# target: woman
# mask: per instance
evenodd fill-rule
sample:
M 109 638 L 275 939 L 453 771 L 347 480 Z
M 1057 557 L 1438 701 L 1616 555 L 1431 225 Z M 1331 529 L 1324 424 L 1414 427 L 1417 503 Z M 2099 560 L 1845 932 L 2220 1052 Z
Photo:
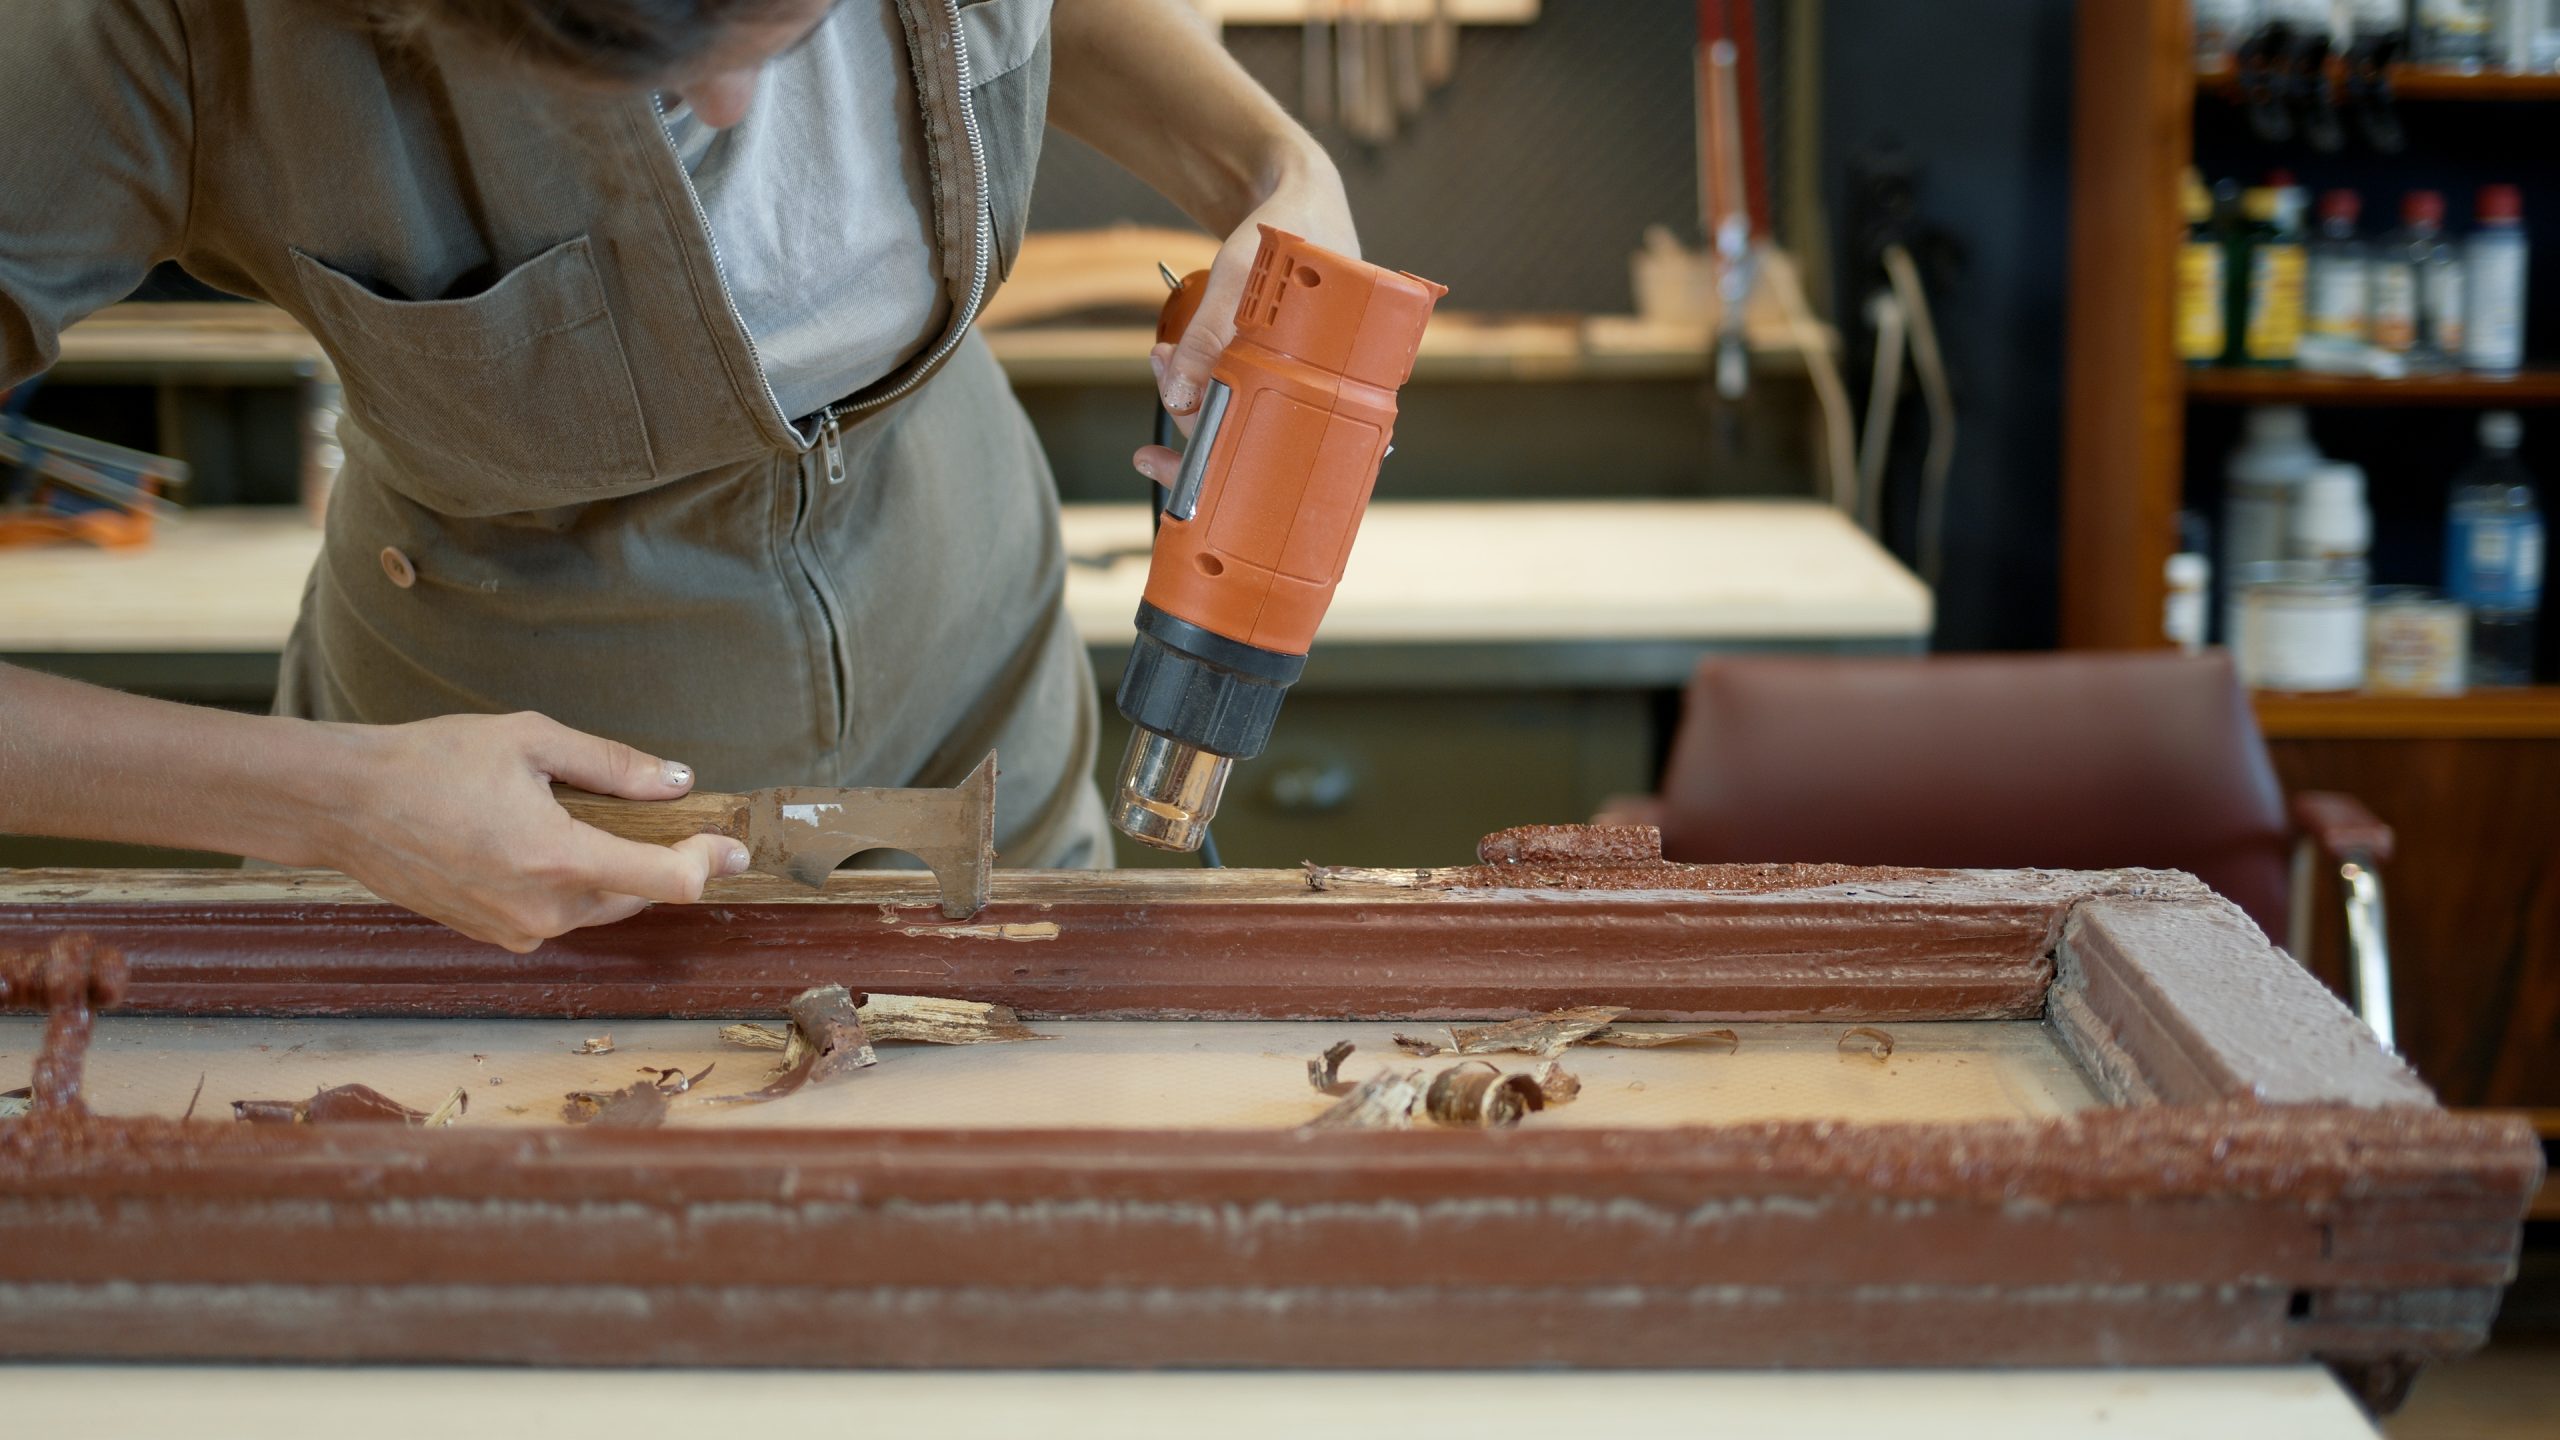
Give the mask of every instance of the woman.
M 745 857 L 709 837 L 669 852 L 615 841 L 572 823 L 548 798 L 548 779 L 644 798 L 773 784 L 944 785 L 1000 751 L 998 848 L 1012 864 L 1107 865 L 1108 835 L 1093 785 L 1094 683 L 1064 611 L 1054 492 L 1033 434 L 972 323 L 1018 250 L 1044 120 L 1096 145 L 1226 239 L 1192 331 L 1152 357 L 1167 406 L 1187 417 L 1224 342 L 1261 222 L 1357 253 L 1339 179 L 1321 150 L 1216 44 L 1179 0 L 665 0 L 25 0 L 0 68 L 0 389 L 46 367 L 62 326 L 120 297 L 158 260 L 293 313 L 327 348 L 346 391 L 345 464 L 283 671 L 278 720 L 221 718 L 15 674 L 1 684 L 0 829 L 186 844 L 348 871 L 386 897 L 510 948 L 697 892 Z M 1172 454 L 1149 446 L 1139 470 L 1168 481 Z

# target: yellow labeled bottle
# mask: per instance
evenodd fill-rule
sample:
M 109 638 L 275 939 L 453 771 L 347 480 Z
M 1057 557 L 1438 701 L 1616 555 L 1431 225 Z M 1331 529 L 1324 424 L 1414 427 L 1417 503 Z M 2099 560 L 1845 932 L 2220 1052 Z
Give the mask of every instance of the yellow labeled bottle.
M 2297 360 L 2303 329 L 2306 260 L 2301 221 L 2300 191 L 2290 186 L 2251 188 L 2243 196 L 2246 294 L 2240 358 L 2251 365 L 2292 366 Z
M 2195 170 L 2189 168 L 2182 180 L 2182 206 L 2186 227 L 2177 255 L 2174 331 L 2177 355 L 2188 365 L 2212 365 L 2221 359 L 2227 345 L 2225 321 L 2225 257 L 2212 226 L 2212 202 Z

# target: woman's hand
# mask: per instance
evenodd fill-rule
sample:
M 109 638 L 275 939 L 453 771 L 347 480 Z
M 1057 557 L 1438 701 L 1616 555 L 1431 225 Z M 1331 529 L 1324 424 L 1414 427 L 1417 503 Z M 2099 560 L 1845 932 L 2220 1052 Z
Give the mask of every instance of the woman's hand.
M 452 716 L 389 727 L 334 727 L 348 744 L 352 777 L 341 819 L 325 827 L 322 862 L 359 880 L 375 893 L 471 936 L 523 954 L 565 931 L 624 919 L 653 902 L 688 903 L 698 899 L 708 877 L 741 873 L 749 861 L 745 846 L 728 837 L 700 834 L 668 847 L 620 839 L 571 819 L 548 790 L 553 780 L 599 794 L 646 801 L 675 799 L 692 788 L 690 769 L 527 713 L 507 716 Z
M 1268 195 L 1225 240 L 1211 266 L 1202 300 L 1179 343 L 1157 345 L 1149 356 L 1162 400 L 1184 437 L 1190 436 L 1215 362 L 1235 336 L 1235 320 L 1245 283 L 1261 241 L 1259 226 L 1267 224 L 1356 259 L 1360 254 L 1358 238 L 1338 172 L 1321 149 L 1310 147 L 1310 153 L 1290 159 Z M 1139 472 L 1161 486 L 1172 486 L 1179 468 L 1179 455 L 1168 447 L 1150 445 L 1140 448 L 1133 459 Z
M 1359 256 L 1358 242 L 1339 174 L 1323 148 L 1221 48 L 1214 30 L 1183 0 L 1078 0 L 1051 10 L 1052 66 L 1048 119 L 1131 171 L 1223 241 L 1194 321 L 1178 344 L 1158 347 L 1153 357 L 1162 398 L 1188 436 L 1215 361 L 1233 336 L 1235 313 L 1265 222 L 1339 253 Z M 1171 449 L 1149 445 L 1135 456 L 1137 468 L 1161 485 L 1171 485 L 1179 466 Z

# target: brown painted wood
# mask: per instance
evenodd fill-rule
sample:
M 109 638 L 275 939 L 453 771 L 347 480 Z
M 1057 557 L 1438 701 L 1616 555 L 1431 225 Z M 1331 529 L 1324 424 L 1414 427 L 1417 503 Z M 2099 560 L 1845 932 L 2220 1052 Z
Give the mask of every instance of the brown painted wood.
M 2452 1106 L 2560 1107 L 2560 883 L 2560 741 L 2455 739 L 2397 740 L 2276 740 L 2270 749 L 2287 790 L 2335 789 L 2356 795 L 2397 832 L 2398 854 L 2383 870 L 2401 1048 L 2422 1077 Z M 2336 883 L 2325 870 L 2319 877 L 2318 926 L 2308 964 L 2336 989 L 2345 990 Z
M 853 977 L 937 967 L 944 994 L 1021 984 L 1070 1012 L 1319 1014 L 1373 1005 L 1612 999 L 1630 985 L 1687 1014 L 1789 975 L 1847 1023 L 1985 956 L 2061 969 L 2051 992 L 2067 1044 L 2121 1073 L 2101 1084 L 2127 1102 L 2052 1120 L 1945 1124 L 1792 1122 L 1633 1131 L 519 1131 L 186 1123 L 45 1109 L 0 1127 L 0 1355 L 887 1365 L 1599 1365 L 2250 1363 L 2313 1359 L 2390 1376 L 2481 1343 L 2544 1167 L 2526 1117 L 2445 1112 L 2231 906 L 2180 876 L 1572 863 L 1367 872 L 1012 876 L 972 927 L 916 926 L 932 893 L 900 875 L 843 876 L 824 898 L 781 900 L 756 883 L 634 924 L 619 950 L 515 958 L 538 988 L 597 984 L 587 971 L 637 961 L 684 981 L 688 951 L 717 950 L 727 985 L 760 986 L 828 964 Z M 144 947 L 128 968 L 169 1009 L 216 997 L 362 980 L 387 952 L 429 977 L 410 1014 L 453 1001 L 455 972 L 487 958 L 436 947 L 344 880 L 291 874 L 223 879 L 122 874 L 0 878 L 0 924 L 37 937 L 80 915 Z M 234 972 L 299 948 L 305 978 Z M 1073 962 L 986 959 L 1072 945 Z
M 2071 254 L 2062 511 L 2062 633 L 2065 645 L 2087 648 L 2133 648 L 2163 645 L 2164 564 L 2175 546 L 2182 439 L 2183 372 L 2174 355 L 2171 329 L 2175 246 L 2179 238 L 2178 177 L 2191 152 L 2193 65 L 2183 0 L 2096 0 L 2079 5 L 2073 140 Z
M 553 797 L 572 818 L 625 839 L 667 846 L 699 834 L 720 834 L 744 841 L 747 837 L 747 796 L 708 791 L 695 792 L 667 801 L 636 801 L 594 794 L 563 785 L 552 785 Z
M 770 1014 L 799 989 L 824 982 L 898 993 L 955 993 L 1010 1005 L 1026 1016 L 1423 1019 L 1512 1016 L 1581 1002 L 1628 1005 L 1638 1019 L 2019 1018 L 2038 1014 L 2067 907 L 2089 894 L 2118 889 L 2198 894 L 2194 881 L 2162 872 L 1948 872 L 1931 875 L 1812 866 L 1822 884 L 1772 889 L 1764 867 L 1664 866 L 1660 890 L 1451 890 L 1338 877 L 1316 892 L 1302 871 L 997 872 L 990 906 L 963 925 L 942 922 L 929 878 L 890 872 L 842 872 L 822 898 L 763 876 L 716 883 L 700 906 L 655 908 L 619 925 L 575 932 L 519 957 L 380 902 L 341 877 L 299 873 L 19 872 L 0 878 L 0 932 L 94 934 L 128 956 L 132 1013 L 315 1015 L 712 1016 Z

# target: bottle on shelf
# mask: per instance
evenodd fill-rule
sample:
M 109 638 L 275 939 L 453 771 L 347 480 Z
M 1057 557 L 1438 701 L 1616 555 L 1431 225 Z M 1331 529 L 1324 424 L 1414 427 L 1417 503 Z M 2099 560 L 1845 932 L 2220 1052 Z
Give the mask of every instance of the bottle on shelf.
M 2528 241 L 2522 218 L 2520 192 L 2515 185 L 2495 184 L 2481 187 L 2476 204 L 2476 226 L 2465 242 L 2467 313 L 2461 356 L 2466 369 L 2493 378 L 2512 378 L 2523 364 L 2528 255 Z
M 2233 300 L 2226 358 L 2238 364 L 2286 368 L 2296 364 L 2302 331 L 2305 266 L 2300 189 L 2287 183 L 2251 188 L 2242 194 L 2242 223 L 2230 230 L 2228 267 Z
M 2201 69 L 2221 69 L 2231 65 L 2237 48 L 2254 30 L 2259 22 L 2259 0 L 2193 0 L 2192 21 L 2196 62 Z
M 2378 362 L 2393 361 L 2398 373 L 2435 373 L 2447 368 L 2451 360 L 2442 343 L 2446 338 L 2460 339 L 2461 322 L 2442 313 L 2448 303 L 2459 305 L 2462 282 L 2459 255 L 2443 233 L 2444 201 L 2441 192 L 2419 189 L 2403 196 L 2402 226 L 2376 247 L 2368 268 L 2372 292 L 2371 343 Z
M 2334 374 L 2365 374 L 2372 312 L 2368 248 L 2356 233 L 2361 201 L 2354 191 L 2333 188 L 2319 198 L 2319 228 L 2307 248 L 2308 271 L 2305 327 L 2298 359 L 2303 369 Z
M 2181 359 L 2191 365 L 2211 365 L 2221 360 L 2226 348 L 2225 303 L 2225 252 L 2216 226 L 2212 200 L 2192 166 L 2182 176 L 2182 210 L 2188 226 L 2178 254 L 2175 329 L 2176 346 Z
M 2500 12 L 2508 0 L 2413 0 L 2413 56 L 2419 63 L 2475 71 L 2496 62 L 2505 54 Z
M 2479 423 L 2480 454 L 2456 477 L 2448 517 L 2446 549 L 2446 591 L 2469 609 L 2471 629 L 2469 672 L 2472 683 L 2484 685 L 2531 684 L 2535 626 L 2541 595 L 2545 534 L 2530 475 L 2516 454 L 2522 435 L 2521 421 L 2512 411 L 2484 413 Z
M 2306 410 L 2297 406 L 2256 407 L 2247 412 L 2243 439 L 2226 461 L 2222 517 L 2220 571 L 2225 578 L 2224 637 L 2235 642 L 2239 632 L 2236 577 L 2247 567 L 2287 559 L 2292 512 L 2303 482 L 2325 459 L 2311 439 Z
M 2364 474 L 2358 466 L 2323 461 L 2302 480 L 2291 515 L 2286 546 L 2293 558 L 2240 567 L 2232 576 L 2238 598 L 2235 659 L 2244 681 L 2255 688 L 2308 692 L 2356 691 L 2366 679 L 2370 520 L 2364 501 Z

